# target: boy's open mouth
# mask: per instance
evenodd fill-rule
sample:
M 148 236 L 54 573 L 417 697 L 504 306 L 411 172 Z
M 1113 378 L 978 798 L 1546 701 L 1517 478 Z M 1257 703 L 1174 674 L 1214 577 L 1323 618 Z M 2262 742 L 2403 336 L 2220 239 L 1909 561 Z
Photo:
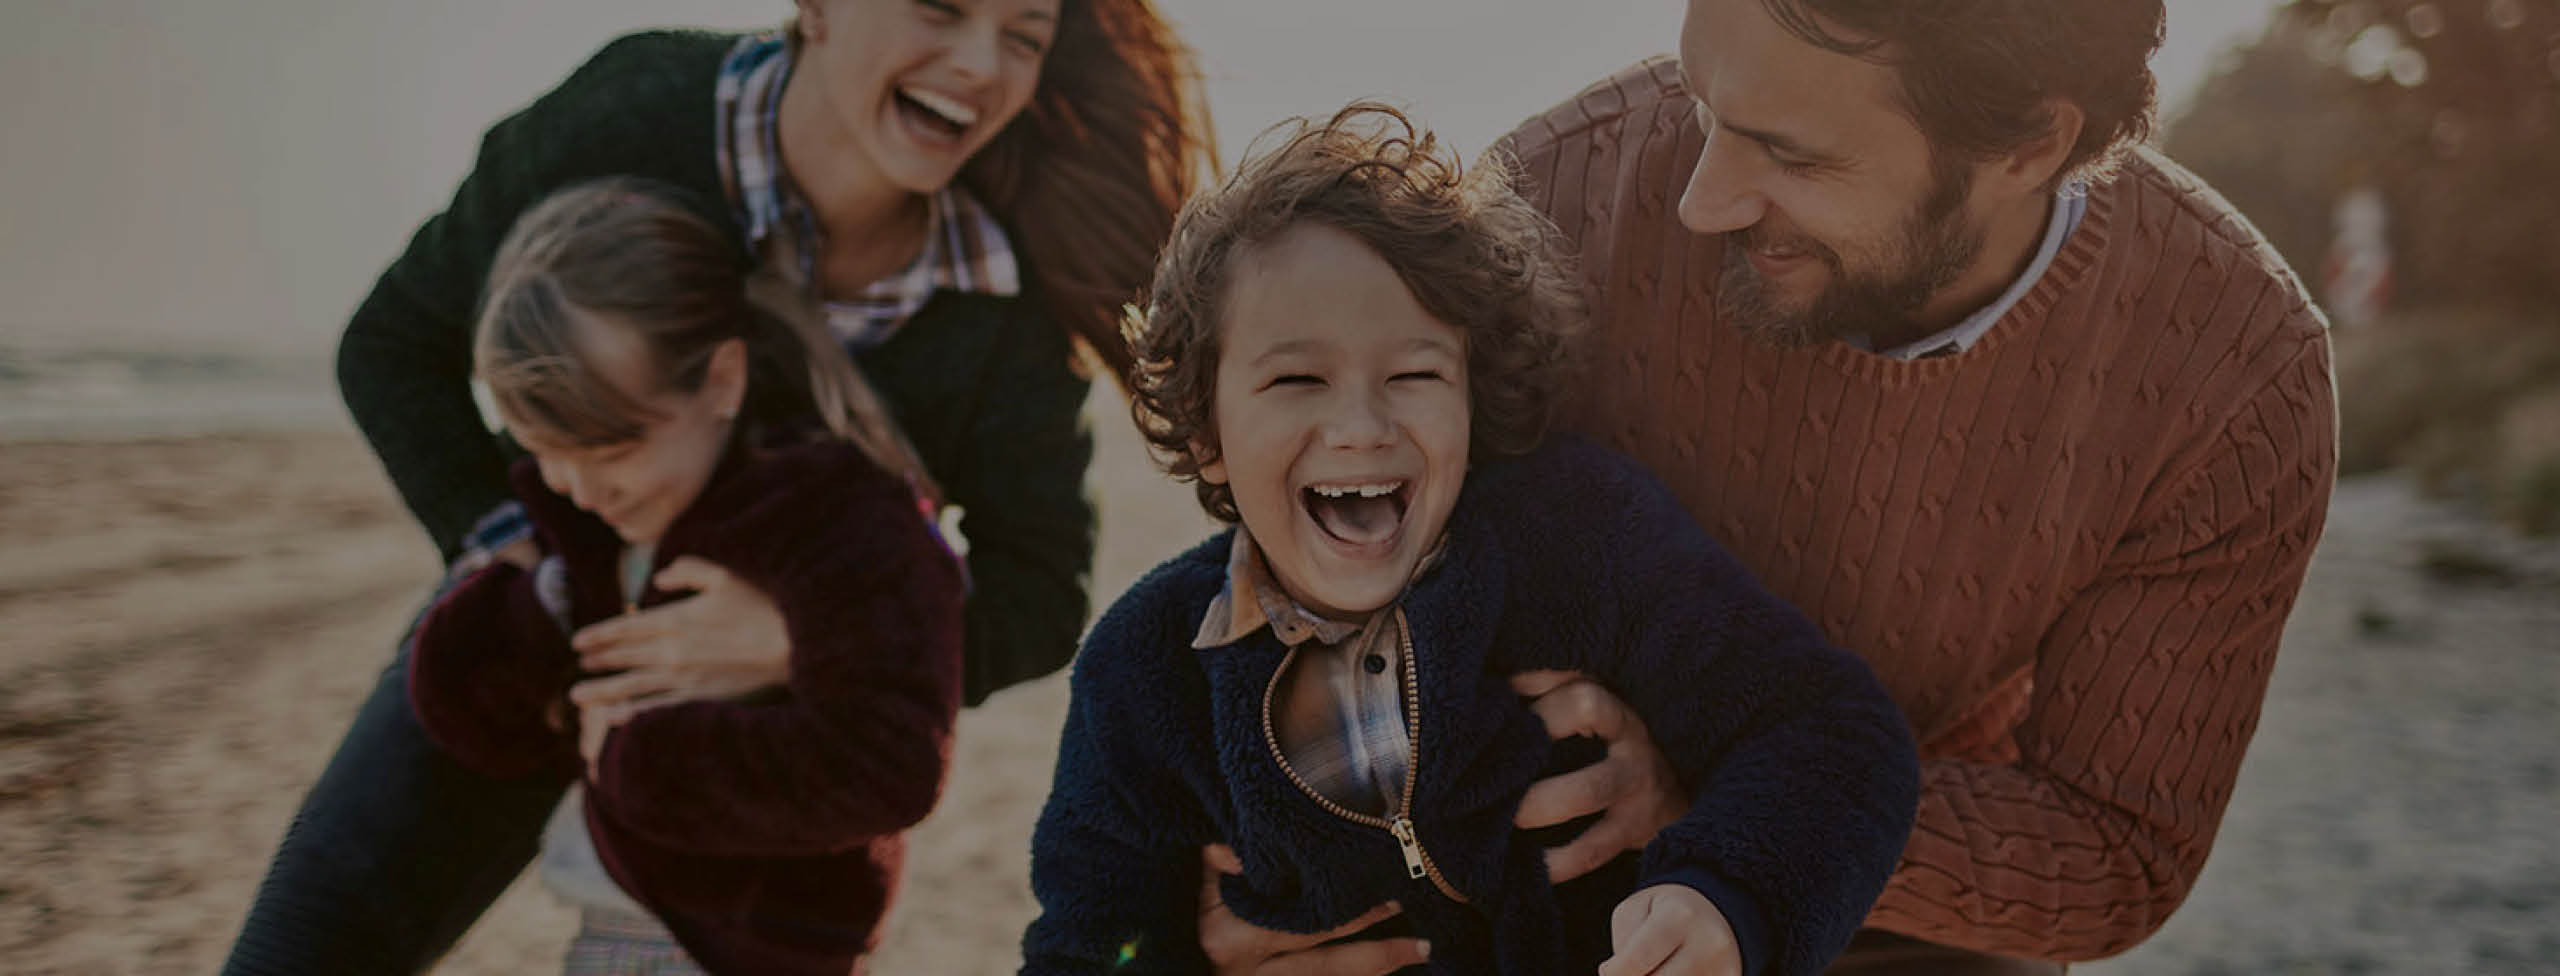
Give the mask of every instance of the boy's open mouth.
M 1302 503 L 1309 516 L 1322 531 L 1337 541 L 1353 547 L 1375 546 L 1391 542 L 1400 534 L 1403 518 L 1408 506 L 1408 483 L 1401 479 L 1357 482 L 1332 482 L 1310 485 L 1302 490 Z

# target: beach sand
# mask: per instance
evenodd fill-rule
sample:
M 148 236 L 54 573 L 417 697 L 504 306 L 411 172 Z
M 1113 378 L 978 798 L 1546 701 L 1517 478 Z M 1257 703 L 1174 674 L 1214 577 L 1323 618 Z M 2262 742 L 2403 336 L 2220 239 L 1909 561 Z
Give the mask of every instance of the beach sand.
M 167 439 L 0 443 L 0 885 L 0 968 L 17 975 L 204 973 L 218 966 L 278 837 L 434 577 L 435 561 L 353 433 L 327 430 Z M 2345 484 L 2275 677 L 2262 725 L 2205 880 L 2161 936 L 2126 958 L 2080 970 L 2101 973 L 2560 973 L 2560 628 L 2560 545 L 2524 542 L 2414 497 L 2390 478 Z M 908 877 L 876 973 L 1010 973 L 1019 932 L 1035 911 L 1027 890 L 1027 838 L 1047 782 L 1066 686 L 1055 678 L 1010 691 L 962 717 L 957 761 L 939 811 L 912 835 Z M 1097 395 L 1097 483 L 1106 533 L 1093 588 L 1101 602 L 1209 528 L 1187 491 L 1153 473 L 1118 405 Z M 552 971 L 574 920 L 535 885 L 520 881 L 438 970 L 453 975 Z M 2515 578 L 2497 586 L 2440 585 L 2416 570 L 2422 553 L 2451 543 L 2506 567 Z

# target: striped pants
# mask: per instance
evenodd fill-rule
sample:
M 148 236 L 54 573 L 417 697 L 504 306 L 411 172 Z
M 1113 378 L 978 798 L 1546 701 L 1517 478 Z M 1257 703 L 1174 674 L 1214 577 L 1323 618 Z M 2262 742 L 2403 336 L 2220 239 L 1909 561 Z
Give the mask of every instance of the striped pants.
M 584 911 L 581 928 L 567 950 L 563 970 L 564 976 L 704 976 L 704 972 L 680 947 L 665 927 L 652 918 L 604 909 L 589 908 Z

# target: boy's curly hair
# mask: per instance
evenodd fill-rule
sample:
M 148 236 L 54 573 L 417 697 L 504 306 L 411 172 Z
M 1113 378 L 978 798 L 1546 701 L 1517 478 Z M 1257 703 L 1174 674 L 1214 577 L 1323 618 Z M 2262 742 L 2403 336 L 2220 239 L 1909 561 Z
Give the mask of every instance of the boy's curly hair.
M 1232 270 L 1256 247 L 1301 221 L 1321 222 L 1363 241 L 1392 267 L 1426 312 L 1464 334 L 1471 395 L 1471 458 L 1523 453 L 1541 441 L 1554 415 L 1570 368 L 1572 341 L 1588 320 L 1579 280 L 1560 230 L 1512 188 L 1517 166 L 1508 156 L 1490 151 L 1468 171 L 1429 133 L 1389 105 L 1357 101 L 1321 124 L 1302 117 L 1284 122 L 1254 140 L 1257 146 L 1283 138 L 1277 148 L 1251 155 L 1225 185 L 1186 204 L 1157 268 L 1144 318 L 1125 327 L 1135 354 L 1132 416 L 1170 474 L 1192 482 L 1209 514 L 1231 523 L 1239 519 L 1230 488 L 1198 479 L 1201 468 L 1219 458 L 1213 399 Z

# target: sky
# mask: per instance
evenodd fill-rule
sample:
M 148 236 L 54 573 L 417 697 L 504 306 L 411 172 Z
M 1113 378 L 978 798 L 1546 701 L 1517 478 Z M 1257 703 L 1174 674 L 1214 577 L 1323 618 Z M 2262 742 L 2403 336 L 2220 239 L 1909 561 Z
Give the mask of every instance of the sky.
M 767 27 L 789 13 L 788 0 L 471 0 L 361 4 L 336 0 L 9 0 L 0 13 L 0 233 L 0 340 L 67 338 L 195 351 L 325 356 L 345 318 L 420 220 L 439 209 L 469 165 L 482 129 L 552 85 L 610 37 L 645 26 Z M 1477 151 L 1518 122 L 1633 60 L 1674 47 L 1682 5 L 1672 0 L 1286 0 L 1157 0 L 1199 54 L 1222 149 L 1232 158 L 1262 127 L 1289 115 L 1323 113 L 1359 96 L 1401 103 L 1463 152 Z M 2174 110 L 2230 44 L 2255 36 L 2276 0 L 2169 0 L 2169 38 L 2155 65 Z

